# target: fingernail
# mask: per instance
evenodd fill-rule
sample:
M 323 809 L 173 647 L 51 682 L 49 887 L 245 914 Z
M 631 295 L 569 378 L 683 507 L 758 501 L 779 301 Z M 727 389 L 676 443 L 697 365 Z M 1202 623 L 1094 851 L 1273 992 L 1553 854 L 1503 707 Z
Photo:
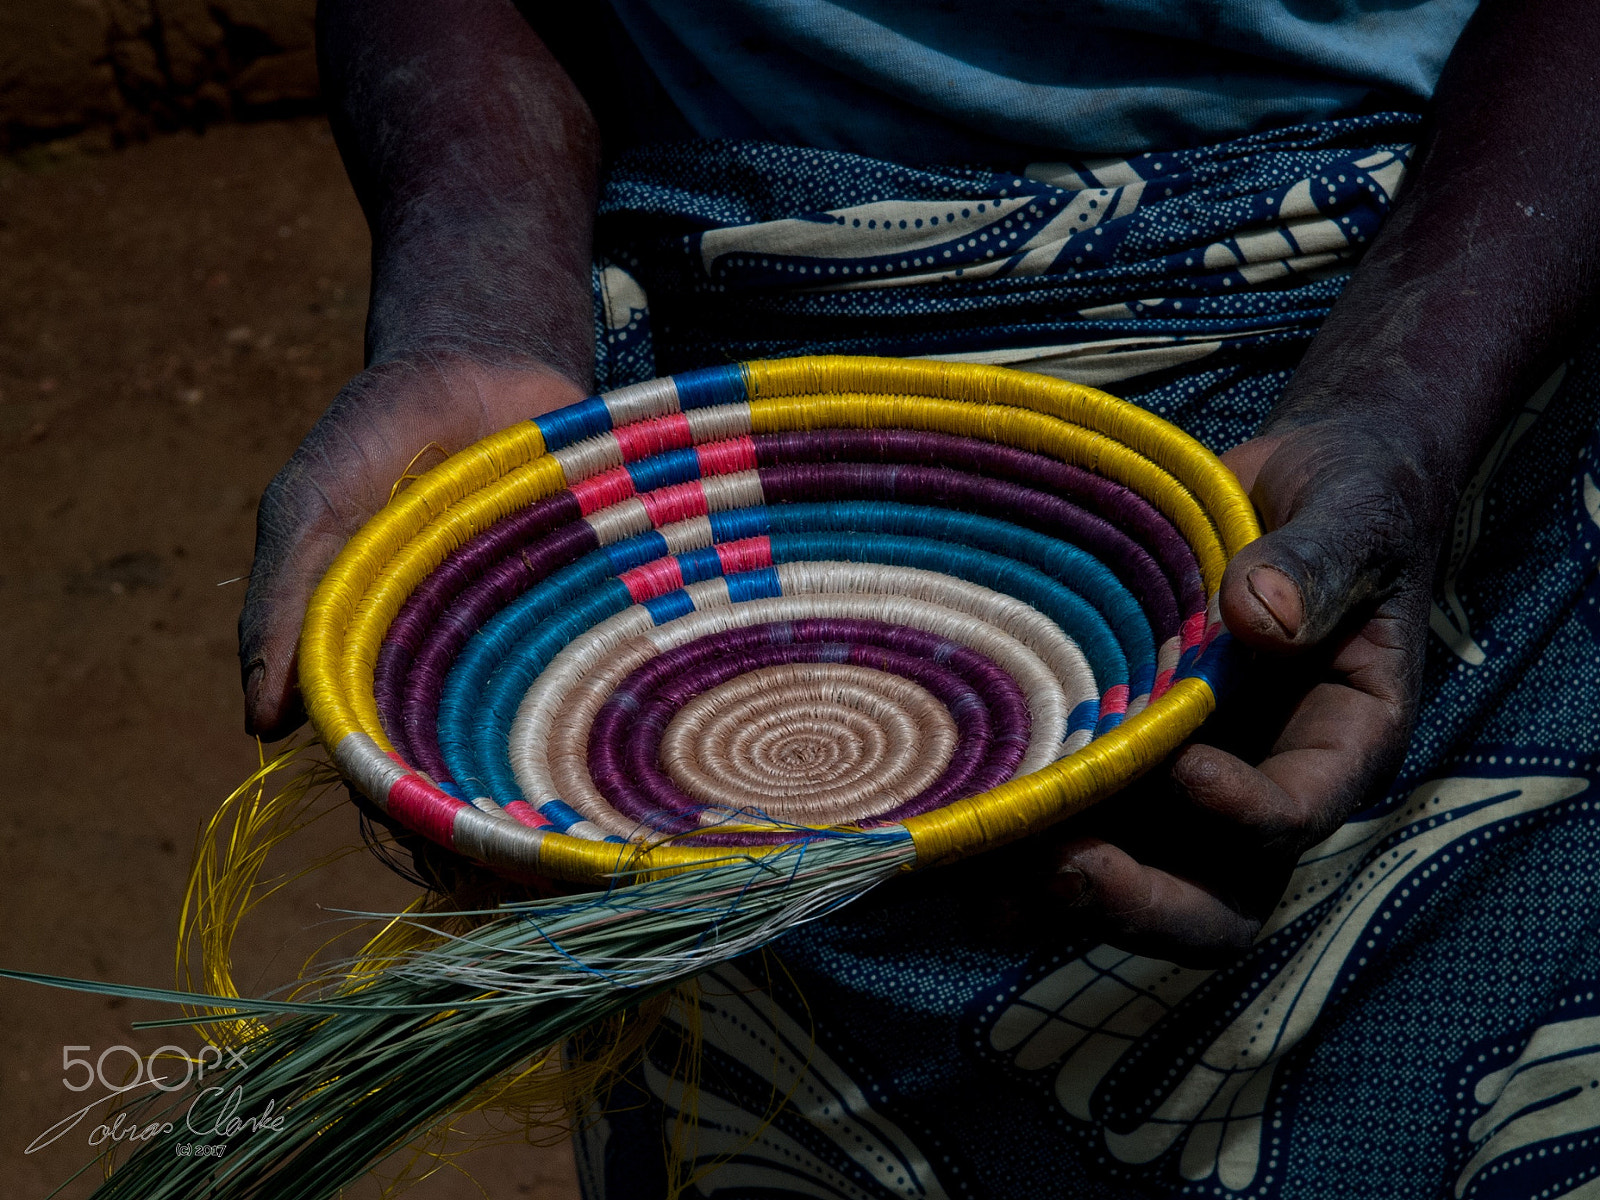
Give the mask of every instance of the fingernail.
M 1303 616 L 1303 600 L 1298 586 L 1286 575 L 1275 568 L 1262 566 L 1251 569 L 1247 575 L 1247 583 L 1253 595 L 1274 620 L 1287 638 L 1292 639 L 1297 635 Z
M 1051 882 L 1050 891 L 1053 895 L 1070 905 L 1078 904 L 1085 896 L 1088 890 L 1088 878 L 1083 872 L 1072 866 L 1061 866 Z

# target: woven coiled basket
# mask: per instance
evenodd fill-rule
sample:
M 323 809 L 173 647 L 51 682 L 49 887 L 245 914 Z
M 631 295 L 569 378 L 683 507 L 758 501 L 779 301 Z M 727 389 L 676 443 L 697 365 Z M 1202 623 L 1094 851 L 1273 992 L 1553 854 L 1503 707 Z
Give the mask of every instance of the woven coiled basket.
M 620 872 L 690 867 L 831 839 L 909 840 L 913 866 L 968 854 L 1055 822 L 1104 796 L 1172 751 L 1210 713 L 1227 642 L 1211 605 L 1228 558 L 1259 533 L 1251 507 L 1231 473 L 1206 449 L 1156 416 L 1091 388 L 990 366 L 866 358 L 795 358 L 696 371 L 624 388 L 512 427 L 454 456 L 413 483 L 348 544 L 314 595 L 301 643 L 301 683 L 313 723 L 343 772 L 395 819 L 454 851 L 504 871 L 595 884 Z

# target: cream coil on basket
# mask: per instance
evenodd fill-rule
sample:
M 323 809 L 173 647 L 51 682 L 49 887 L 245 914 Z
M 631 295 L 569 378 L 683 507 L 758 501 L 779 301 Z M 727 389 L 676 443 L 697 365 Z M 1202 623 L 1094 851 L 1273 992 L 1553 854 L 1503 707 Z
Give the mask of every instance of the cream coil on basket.
M 1177 747 L 1215 707 L 1212 681 L 1229 653 L 1212 604 L 1228 558 L 1259 533 L 1251 506 L 1232 475 L 1208 450 L 1157 416 L 1091 388 L 1002 368 L 892 359 L 812 357 L 715 367 L 630 386 L 511 427 L 455 455 L 408 486 L 346 545 L 311 600 L 300 649 L 302 688 L 313 724 L 344 774 L 393 818 L 454 851 L 502 870 L 598 885 L 622 872 L 681 868 L 773 853 L 824 838 L 902 840 L 911 866 L 972 853 L 1060 820 L 1111 793 Z

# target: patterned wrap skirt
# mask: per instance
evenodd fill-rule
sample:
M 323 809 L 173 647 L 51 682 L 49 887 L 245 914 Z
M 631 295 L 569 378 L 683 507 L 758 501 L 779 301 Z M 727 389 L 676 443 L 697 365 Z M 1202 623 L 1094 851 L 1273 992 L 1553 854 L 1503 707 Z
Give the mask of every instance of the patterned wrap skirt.
M 1600 1197 L 1600 752 L 1600 339 L 1591 334 L 1505 425 L 1463 494 L 1434 600 L 1421 714 L 1401 775 L 1388 793 L 1303 857 L 1276 912 L 1250 951 L 1222 970 L 1182 968 L 1052 929 L 998 926 L 982 861 L 897 882 L 699 981 L 665 1021 L 644 1058 L 581 1125 L 578 1160 L 588 1200 L 648 1200 L 677 1192 L 726 1200 L 1206 1196 L 1471 1200 Z M 831 152 L 744 142 L 668 144 L 630 152 L 612 165 L 601 207 L 594 274 L 599 388 L 742 359 L 806 353 L 889 354 L 1005 364 L 1099 386 L 1159 412 L 1220 453 L 1253 435 L 1386 214 L 1405 171 L 1417 119 L 1388 113 L 1272 132 L 1212 147 L 1115 161 L 1019 164 L 1017 171 L 912 168 Z

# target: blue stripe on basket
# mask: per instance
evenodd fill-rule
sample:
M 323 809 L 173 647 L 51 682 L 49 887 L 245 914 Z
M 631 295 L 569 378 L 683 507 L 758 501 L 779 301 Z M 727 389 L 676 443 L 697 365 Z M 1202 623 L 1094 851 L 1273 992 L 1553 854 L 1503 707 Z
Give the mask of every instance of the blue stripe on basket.
M 1238 652 L 1231 635 L 1225 632 L 1219 632 L 1191 668 L 1183 674 L 1201 679 L 1210 685 L 1219 702 L 1223 700 L 1236 682 Z
M 744 368 L 739 363 L 727 366 L 703 369 L 676 374 L 672 378 L 678 395 L 680 410 L 685 412 L 698 408 L 737 403 L 749 399 Z
M 1131 698 L 1146 695 L 1152 690 L 1156 674 L 1156 668 L 1154 662 L 1146 662 L 1130 669 L 1129 693 Z
M 686 615 L 694 611 L 694 604 L 687 592 L 681 588 L 642 602 L 656 626 Z
M 709 520 L 714 540 L 719 543 L 768 534 L 771 530 L 769 510 L 763 506 L 709 513 Z
M 647 492 L 663 487 L 700 478 L 699 459 L 696 450 L 691 447 L 666 452 L 627 464 L 626 468 L 637 492 Z
M 563 833 L 569 833 L 575 826 L 588 820 L 560 799 L 552 799 L 540 804 L 537 811 L 549 820 L 556 831 Z M 627 839 L 614 835 L 607 835 L 602 839 L 607 842 L 625 843 Z
M 734 573 L 725 577 L 730 596 L 736 602 L 781 596 L 782 591 L 778 575 L 773 568 L 765 568 L 755 571 Z
M 665 536 L 653 530 L 605 547 L 602 551 L 612 573 L 618 574 L 664 557 L 670 552 Z
M 538 805 L 537 811 L 549 820 L 556 831 L 566 833 L 575 825 L 586 819 L 564 802 L 558 799 L 551 799 Z
M 520 797 L 506 755 L 505 730 L 523 694 L 555 654 L 583 631 L 634 604 L 624 585 L 612 575 L 604 553 L 595 553 L 550 577 L 488 622 L 461 651 L 444 684 L 437 719 L 439 747 L 448 769 L 465 792 L 502 799 Z M 499 725 L 499 743 L 485 752 L 483 734 Z
M 1067 735 L 1086 730 L 1093 730 L 1098 722 L 1099 712 L 1098 699 L 1090 699 L 1081 702 L 1074 707 L 1068 717 Z
M 680 554 L 677 559 L 684 584 L 697 582 L 716 577 L 722 573 L 721 561 L 714 547 L 707 547 Z
M 597 397 L 592 397 L 532 419 L 543 435 L 547 452 L 561 449 L 585 438 L 609 431 L 612 427 L 612 419 L 603 401 Z

